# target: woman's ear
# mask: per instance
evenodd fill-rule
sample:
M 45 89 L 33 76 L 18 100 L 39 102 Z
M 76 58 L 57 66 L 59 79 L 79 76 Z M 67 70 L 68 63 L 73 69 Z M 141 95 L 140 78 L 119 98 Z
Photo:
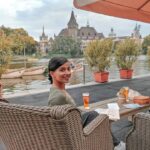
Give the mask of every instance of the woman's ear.
M 50 71 L 49 74 L 53 77 L 54 76 L 54 72 L 52 71 Z

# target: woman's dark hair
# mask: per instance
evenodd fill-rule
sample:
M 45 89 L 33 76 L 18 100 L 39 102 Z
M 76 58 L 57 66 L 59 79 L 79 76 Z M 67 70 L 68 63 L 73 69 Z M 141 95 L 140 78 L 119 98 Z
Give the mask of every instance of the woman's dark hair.
M 48 76 L 51 83 L 52 84 L 53 83 L 52 78 L 50 74 L 50 71 L 54 71 L 62 65 L 66 63 L 67 62 L 69 61 L 64 57 L 52 57 L 54 58 L 50 59 L 48 66 Z

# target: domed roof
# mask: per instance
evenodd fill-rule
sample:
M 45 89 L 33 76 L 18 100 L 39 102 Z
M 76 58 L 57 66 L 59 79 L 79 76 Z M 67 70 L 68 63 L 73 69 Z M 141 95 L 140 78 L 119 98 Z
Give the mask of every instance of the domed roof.
M 92 27 L 86 26 L 88 27 L 81 27 L 78 34 L 80 35 L 78 36 L 93 36 L 93 37 L 97 35 L 97 34 L 96 30 Z
M 50 37 L 49 40 L 51 42 L 53 42 L 54 41 L 52 37 Z
M 61 30 L 58 36 L 68 36 L 68 30 L 69 29 L 65 28 Z

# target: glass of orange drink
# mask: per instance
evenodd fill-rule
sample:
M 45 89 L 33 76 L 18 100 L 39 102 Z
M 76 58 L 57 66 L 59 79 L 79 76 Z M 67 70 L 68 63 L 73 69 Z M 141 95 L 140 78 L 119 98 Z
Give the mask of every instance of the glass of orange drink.
M 82 93 L 83 100 L 84 106 L 85 109 L 89 109 L 89 102 L 90 96 L 89 98 L 89 93 Z
M 127 87 L 125 87 L 124 95 L 125 95 L 126 102 L 128 102 L 129 101 L 128 96 L 129 92 L 129 88 Z

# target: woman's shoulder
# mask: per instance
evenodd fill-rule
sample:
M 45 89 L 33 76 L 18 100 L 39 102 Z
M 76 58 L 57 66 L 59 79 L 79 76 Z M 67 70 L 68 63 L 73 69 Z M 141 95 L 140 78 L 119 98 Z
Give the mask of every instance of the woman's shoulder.
M 61 90 L 55 87 L 53 87 L 50 89 L 49 100 L 49 105 L 51 106 L 56 105 L 60 105 L 67 104 L 76 105 L 74 101 L 70 95 L 64 90 Z
M 54 87 L 53 89 L 53 86 L 50 90 L 49 97 L 55 98 L 53 97 L 58 98 L 65 98 L 65 94 L 60 90 Z
M 51 87 L 50 90 L 49 96 L 50 95 L 59 96 L 57 95 L 64 97 L 65 97 L 65 95 L 63 91 L 55 87 Z
M 66 97 L 64 93 L 58 89 L 53 88 L 50 90 L 49 99 L 49 105 L 52 105 L 50 106 L 55 105 L 59 105 L 66 104 Z

